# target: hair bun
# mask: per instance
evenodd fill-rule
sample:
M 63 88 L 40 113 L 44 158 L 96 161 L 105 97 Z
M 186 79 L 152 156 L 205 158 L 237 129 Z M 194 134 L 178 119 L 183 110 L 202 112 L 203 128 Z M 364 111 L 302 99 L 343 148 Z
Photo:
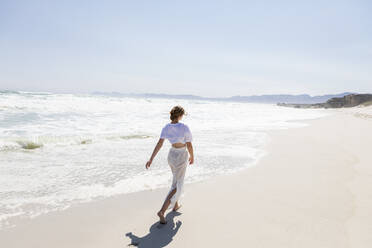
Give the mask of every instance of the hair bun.
M 178 106 L 175 106 L 171 109 L 170 114 L 170 118 L 172 121 L 176 120 L 181 116 L 185 114 L 185 110 L 181 106 L 177 105 Z

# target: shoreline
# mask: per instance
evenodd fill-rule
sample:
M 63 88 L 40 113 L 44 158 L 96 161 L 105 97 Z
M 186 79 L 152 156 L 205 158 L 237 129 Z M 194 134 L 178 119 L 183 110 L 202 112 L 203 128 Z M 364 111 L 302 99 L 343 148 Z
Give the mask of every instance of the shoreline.
M 169 188 L 149 190 L 114 196 L 93 202 L 83 203 L 62 211 L 48 213 L 33 219 L 18 221 L 17 226 L 0 230 L 0 242 L 8 248 L 18 247 L 120 247 L 139 242 L 139 247 L 163 247 L 167 244 L 171 247 L 224 247 L 244 245 L 256 247 L 366 247 L 371 243 L 372 217 L 369 210 L 372 206 L 372 185 L 371 181 L 372 169 L 367 166 L 372 160 L 369 156 L 368 145 L 372 143 L 372 120 L 360 118 L 345 111 L 335 111 L 332 115 L 310 120 L 302 121 L 310 126 L 268 131 L 269 140 L 265 147 L 267 154 L 259 160 L 257 164 L 232 174 L 215 176 L 204 181 L 186 184 L 185 193 L 180 211 L 182 215 L 171 213 L 168 217 L 168 225 L 159 227 L 156 214 Z
M 164 189 L 169 190 L 169 184 L 154 188 L 145 188 L 138 190 L 129 192 L 125 192 L 112 195 L 108 196 L 100 196 L 95 199 L 91 199 L 84 201 L 72 203 L 72 205 L 64 207 L 57 209 L 53 209 L 47 210 L 42 213 L 38 213 L 33 216 L 18 214 L 14 215 L 10 220 L 5 219 L 7 224 L 0 226 L 0 233 L 5 230 L 12 228 L 16 228 L 17 225 L 25 222 L 29 222 L 36 218 L 38 218 L 42 216 L 60 212 L 82 205 L 91 204 L 108 199 L 118 197 L 122 197 L 129 194 L 135 194 L 145 192 L 151 192 L 155 190 L 160 190 Z M 300 126 L 290 126 L 282 128 L 278 127 L 273 129 L 254 131 L 256 132 L 265 134 L 265 140 L 259 148 L 260 152 L 259 153 L 254 160 L 244 167 L 239 168 L 232 171 L 226 171 L 225 173 L 212 175 L 205 178 L 189 181 L 185 180 L 185 185 L 189 185 L 191 184 L 198 183 L 218 177 L 223 177 L 231 175 L 248 169 L 258 164 L 262 158 L 266 156 L 268 152 L 266 148 L 271 138 L 269 133 L 281 130 L 288 130 L 296 128 L 302 128 L 308 125 L 307 121 L 308 122 L 322 118 L 325 116 L 320 116 L 318 117 L 314 117 L 311 119 L 303 119 L 287 120 L 288 123 L 298 124 Z M 328 112 L 326 116 L 330 115 Z M 196 164 L 191 167 L 197 166 Z

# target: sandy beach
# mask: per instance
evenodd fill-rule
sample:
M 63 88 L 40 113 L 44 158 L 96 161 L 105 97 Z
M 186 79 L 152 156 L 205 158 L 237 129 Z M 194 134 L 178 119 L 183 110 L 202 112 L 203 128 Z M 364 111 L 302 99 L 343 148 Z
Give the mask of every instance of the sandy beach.
M 234 174 L 220 176 L 201 182 L 186 185 L 180 213 L 171 213 L 167 215 L 168 225 L 159 225 L 156 214 L 169 188 L 122 195 L 91 203 L 80 204 L 64 211 L 48 213 L 30 220 L 20 220 L 14 228 L 0 230 L 0 247 L 9 248 L 76 247 L 80 248 L 125 247 L 131 244 L 141 247 L 175 247 L 179 248 L 214 247 L 321 248 L 341 248 L 345 247 L 362 248 L 370 247 L 372 243 L 372 107 L 347 109 L 329 110 L 333 115 L 307 122 L 309 126 L 269 132 L 271 140 L 267 145 L 268 154 L 255 166 Z

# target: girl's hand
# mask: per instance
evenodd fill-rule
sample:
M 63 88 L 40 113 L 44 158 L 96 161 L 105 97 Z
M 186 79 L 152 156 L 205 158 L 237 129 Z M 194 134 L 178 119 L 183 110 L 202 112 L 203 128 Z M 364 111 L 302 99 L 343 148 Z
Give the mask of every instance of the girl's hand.
M 152 162 L 150 159 L 146 164 L 145 166 L 147 170 L 149 168 Z
M 194 158 L 195 157 L 191 156 L 189 158 L 189 164 L 193 164 L 194 162 Z

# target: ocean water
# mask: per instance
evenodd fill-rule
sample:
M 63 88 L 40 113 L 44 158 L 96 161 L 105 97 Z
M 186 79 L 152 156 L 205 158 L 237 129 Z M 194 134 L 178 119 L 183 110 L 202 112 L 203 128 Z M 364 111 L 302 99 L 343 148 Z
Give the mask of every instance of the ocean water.
M 266 132 L 270 130 L 291 128 L 304 126 L 303 120 L 317 118 L 328 114 L 324 110 L 298 109 L 279 107 L 268 104 L 169 99 L 116 97 L 106 96 L 19 92 L 0 92 L 0 228 L 11 226 L 16 218 L 30 218 L 50 211 L 61 210 L 78 203 L 101 199 L 114 195 L 170 186 L 171 180 L 171 173 L 166 161 L 167 153 L 170 145 L 167 141 L 154 161 L 150 170 L 145 170 L 145 165 L 159 137 L 161 129 L 169 120 L 169 111 L 173 105 L 182 105 L 189 114 L 182 119 L 190 128 L 193 134 L 193 142 L 195 153 L 195 164 L 189 167 L 186 176 L 186 183 L 207 179 L 216 175 L 233 173 L 253 165 L 265 154 L 264 146 L 268 139 Z

